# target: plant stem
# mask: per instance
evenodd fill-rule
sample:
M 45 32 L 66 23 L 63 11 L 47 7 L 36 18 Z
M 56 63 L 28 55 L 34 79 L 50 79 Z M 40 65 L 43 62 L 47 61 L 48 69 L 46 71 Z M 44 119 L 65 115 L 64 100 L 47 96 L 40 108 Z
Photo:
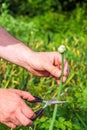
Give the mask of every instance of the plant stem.
M 63 79 L 64 67 L 64 52 L 62 55 L 62 73 L 61 77 L 60 82 L 58 93 L 56 100 L 59 100 L 60 98 L 61 93 L 62 89 L 62 83 Z M 53 127 L 56 116 L 57 112 L 58 104 L 55 104 L 53 115 L 52 120 L 50 124 L 49 130 L 53 130 Z

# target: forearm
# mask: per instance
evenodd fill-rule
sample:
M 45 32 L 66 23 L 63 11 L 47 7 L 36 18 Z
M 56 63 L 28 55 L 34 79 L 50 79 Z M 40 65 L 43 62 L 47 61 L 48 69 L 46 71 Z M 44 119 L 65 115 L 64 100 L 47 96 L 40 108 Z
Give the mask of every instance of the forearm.
M 31 56 L 33 52 L 32 50 L 20 41 L 18 40 L 12 36 L 1 27 L 0 28 L 0 57 L 5 59 L 13 63 L 23 67 L 27 69 L 29 57 L 31 57 Z

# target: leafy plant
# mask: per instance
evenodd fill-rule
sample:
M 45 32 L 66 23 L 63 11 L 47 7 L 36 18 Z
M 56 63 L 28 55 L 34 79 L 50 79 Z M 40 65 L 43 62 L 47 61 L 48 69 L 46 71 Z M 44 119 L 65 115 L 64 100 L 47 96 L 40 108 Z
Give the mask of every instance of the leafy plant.
M 6 8 L 0 16 L 0 25 L 2 26 L 10 33 L 14 36 L 22 41 L 30 47 L 36 51 L 57 51 L 56 49 L 60 44 L 64 44 L 67 48 L 67 52 L 65 56 L 68 60 L 70 69 L 69 76 L 65 84 L 63 84 L 65 95 L 61 97 L 62 101 L 66 99 L 69 103 L 62 106 L 58 107 L 57 115 L 54 123 L 54 129 L 57 130 L 86 130 L 87 118 L 86 119 L 87 111 L 87 105 L 86 103 L 87 99 L 86 95 L 87 81 L 87 17 L 84 8 L 86 7 L 82 7 L 82 8 L 78 6 L 74 11 L 68 13 L 64 12 L 64 13 L 60 12 L 58 13 L 49 11 L 43 15 L 39 16 L 37 15 L 31 18 L 27 16 L 21 16 L 13 17 Z M 33 95 L 37 95 L 44 98 L 45 99 L 50 99 L 56 96 L 57 95 L 57 91 L 56 89 L 58 86 L 54 79 L 52 78 L 39 77 L 35 76 L 23 69 L 4 60 L 0 59 L 0 87 L 7 88 L 13 88 L 22 89 L 28 91 L 30 91 Z M 19 127 L 15 129 L 19 130 L 48 130 L 51 121 L 52 113 L 53 115 L 54 106 L 49 106 L 44 112 L 44 116 L 39 119 L 36 120 L 33 127 Z M 3 130 L 9 130 L 11 129 L 7 127 L 2 124 L 0 124 L 0 129 Z M 40 106 L 31 105 L 31 107 L 35 112 L 38 106 L 38 109 Z

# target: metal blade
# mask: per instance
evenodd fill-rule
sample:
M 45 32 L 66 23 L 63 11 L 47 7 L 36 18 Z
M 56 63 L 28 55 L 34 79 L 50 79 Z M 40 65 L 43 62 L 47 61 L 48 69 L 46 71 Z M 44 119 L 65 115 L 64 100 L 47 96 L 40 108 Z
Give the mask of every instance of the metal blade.
M 49 101 L 42 101 L 47 104 L 46 105 L 56 104 L 60 104 L 68 102 L 66 101 L 57 101 L 53 100 L 55 101 L 51 100 Z

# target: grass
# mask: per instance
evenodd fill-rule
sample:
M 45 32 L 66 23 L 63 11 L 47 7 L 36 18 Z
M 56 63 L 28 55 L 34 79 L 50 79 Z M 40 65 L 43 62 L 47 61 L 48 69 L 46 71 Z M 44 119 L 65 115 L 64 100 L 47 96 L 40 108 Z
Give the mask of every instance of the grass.
M 30 47 L 36 51 L 57 51 L 57 47 L 61 44 L 65 45 L 67 49 L 67 53 L 65 55 L 69 63 L 69 65 L 70 71 L 69 76 L 65 84 L 64 85 L 64 89 L 65 95 L 61 97 L 62 100 L 66 100 L 70 103 L 68 104 L 60 105 L 58 108 L 57 114 L 54 126 L 54 130 L 86 130 L 85 125 L 83 124 L 87 124 L 87 118 L 86 120 L 87 110 L 87 95 L 86 97 L 87 89 L 87 28 L 87 20 L 85 16 L 83 11 L 79 8 L 78 9 L 74 11 L 70 17 L 68 18 L 63 14 L 58 15 L 58 17 L 57 22 L 55 18 L 52 22 L 52 20 L 55 15 L 50 16 L 48 22 L 47 20 L 48 14 L 45 14 L 47 15 L 42 17 L 42 16 L 38 19 L 37 17 L 32 19 L 33 20 L 27 19 L 27 20 L 21 17 L 17 18 L 14 18 L 10 15 L 4 12 L 4 13 L 0 15 L 0 25 L 1 25 L 10 33 L 22 41 Z M 45 99 L 50 99 L 56 96 L 57 94 L 56 88 L 58 86 L 54 79 L 42 77 L 43 78 L 39 77 L 33 75 L 22 68 L 12 64 L 4 60 L 0 59 L 0 87 L 7 88 L 14 88 L 21 89 L 29 91 L 34 95 L 37 95 L 44 98 Z M 54 106 L 49 106 L 51 107 L 47 107 L 42 118 L 36 120 L 33 127 L 24 127 L 16 128 L 16 130 L 48 130 L 51 120 L 52 115 L 54 108 Z M 0 129 L 3 130 L 10 130 L 12 129 L 8 128 L 2 124 L 0 124 Z M 31 105 L 32 109 L 35 111 L 40 107 L 39 105 L 33 106 L 35 105 Z M 54 30 L 51 29 L 54 28 Z

